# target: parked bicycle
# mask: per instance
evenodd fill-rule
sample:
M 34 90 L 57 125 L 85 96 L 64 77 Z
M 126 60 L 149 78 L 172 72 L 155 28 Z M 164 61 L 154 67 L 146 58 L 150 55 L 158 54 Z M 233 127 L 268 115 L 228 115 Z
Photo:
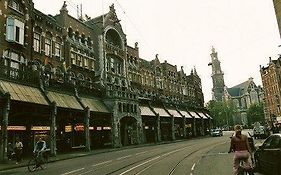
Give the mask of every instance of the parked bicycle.
M 33 155 L 31 159 L 28 163 L 28 170 L 31 172 L 33 172 L 37 170 L 38 168 L 45 169 L 49 158 L 48 151 L 39 151 L 34 153 L 33 154 Z

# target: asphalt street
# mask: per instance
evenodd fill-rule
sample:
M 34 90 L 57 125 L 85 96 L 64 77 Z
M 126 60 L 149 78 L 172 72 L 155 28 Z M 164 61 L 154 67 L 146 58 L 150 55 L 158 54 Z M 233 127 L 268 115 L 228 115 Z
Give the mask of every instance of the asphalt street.
M 138 174 L 147 175 L 197 175 L 223 175 L 232 174 L 232 154 L 227 154 L 231 133 L 225 133 L 223 137 L 211 137 L 182 141 L 174 143 L 133 148 L 87 156 L 49 163 L 45 170 L 39 170 L 34 173 L 29 173 L 26 167 L 8 170 L 0 173 L 2 175 L 19 175 L 23 174 L 54 175 L 115 175 L 140 175 Z

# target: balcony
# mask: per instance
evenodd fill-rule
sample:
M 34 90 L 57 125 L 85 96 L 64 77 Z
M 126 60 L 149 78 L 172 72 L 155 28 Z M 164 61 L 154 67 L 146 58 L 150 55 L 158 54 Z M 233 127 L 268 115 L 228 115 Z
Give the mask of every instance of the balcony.
M 30 84 L 34 85 L 38 85 L 39 81 L 39 75 L 38 71 L 34 71 L 29 67 L 25 66 L 21 66 L 20 69 L 16 69 L 11 67 L 8 67 L 2 64 L 0 66 L 0 78 L 2 79 L 9 80 L 25 84 L 30 85 Z
M 120 57 L 124 57 L 125 55 L 125 51 L 124 51 L 120 48 L 116 46 L 111 43 L 107 42 L 105 42 L 105 48 L 106 52 L 112 54 L 116 55 Z
M 137 100 L 138 98 L 137 93 L 133 92 L 118 90 L 108 90 L 110 89 L 106 90 L 106 96 L 112 98 L 119 98 L 124 99 Z

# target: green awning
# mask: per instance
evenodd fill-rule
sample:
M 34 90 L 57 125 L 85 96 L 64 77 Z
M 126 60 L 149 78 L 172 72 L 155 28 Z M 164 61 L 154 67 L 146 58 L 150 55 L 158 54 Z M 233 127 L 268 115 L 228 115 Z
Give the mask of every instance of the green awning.
M 86 106 L 84 107 L 89 107 L 90 111 L 97 112 L 106 113 L 110 113 L 106 106 L 105 105 L 102 101 L 102 100 L 95 98 L 86 98 L 82 97 L 81 99 L 82 103 Z
M 49 105 L 48 103 L 39 89 L 34 87 L 23 85 L 18 84 L 1 80 L 0 79 L 0 83 L 1 91 L 4 93 L 9 92 L 11 97 L 11 100 L 32 103 L 45 105 Z
M 69 108 L 74 109 L 83 110 L 83 108 L 79 103 L 75 97 L 74 95 L 65 94 L 57 92 L 52 91 L 48 91 L 47 94 L 47 95 L 51 102 L 53 102 L 54 101 L 58 107 L 65 108 Z

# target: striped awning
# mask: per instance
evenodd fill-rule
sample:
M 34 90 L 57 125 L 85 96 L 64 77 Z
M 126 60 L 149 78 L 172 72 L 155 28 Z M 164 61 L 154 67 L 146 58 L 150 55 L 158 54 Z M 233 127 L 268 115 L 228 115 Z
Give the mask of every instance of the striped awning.
M 48 103 L 39 89 L 34 87 L 23 85 L 18 84 L 1 80 L 0 81 L 0 87 L 2 92 L 4 93 L 8 92 L 10 94 L 11 100 L 25 102 L 44 105 L 49 105 Z
M 141 111 L 141 116 L 155 116 L 155 115 L 151 109 L 147 106 L 139 106 Z
M 204 119 L 208 119 L 208 117 L 207 117 L 201 112 L 197 112 L 200 117 Z
M 84 107 L 89 107 L 90 111 L 97 112 L 106 113 L 110 113 L 106 106 L 105 105 L 102 101 L 102 100 L 95 98 L 87 98 L 81 97 L 81 99 L 82 103 L 86 106 Z
M 188 112 L 184 111 L 180 111 L 181 114 L 185 116 L 185 118 L 193 118 Z
M 179 114 L 176 110 L 170 109 L 168 109 L 168 112 L 175 117 L 180 117 L 181 118 L 182 117 L 180 113 Z
M 164 110 L 166 109 L 160 108 L 153 108 L 155 112 L 159 114 L 160 117 L 172 117 Z
M 75 96 L 52 91 L 48 91 L 47 94 L 47 95 L 50 100 L 51 101 L 55 101 L 58 107 L 65 108 L 69 108 L 74 109 L 83 110 L 82 106 L 79 103 L 75 97 Z
M 206 117 L 207 116 L 209 119 L 213 119 L 208 113 L 204 113 Z
M 197 113 L 193 111 L 189 111 L 189 112 L 193 117 L 197 119 L 201 119 L 201 117 L 197 115 Z

